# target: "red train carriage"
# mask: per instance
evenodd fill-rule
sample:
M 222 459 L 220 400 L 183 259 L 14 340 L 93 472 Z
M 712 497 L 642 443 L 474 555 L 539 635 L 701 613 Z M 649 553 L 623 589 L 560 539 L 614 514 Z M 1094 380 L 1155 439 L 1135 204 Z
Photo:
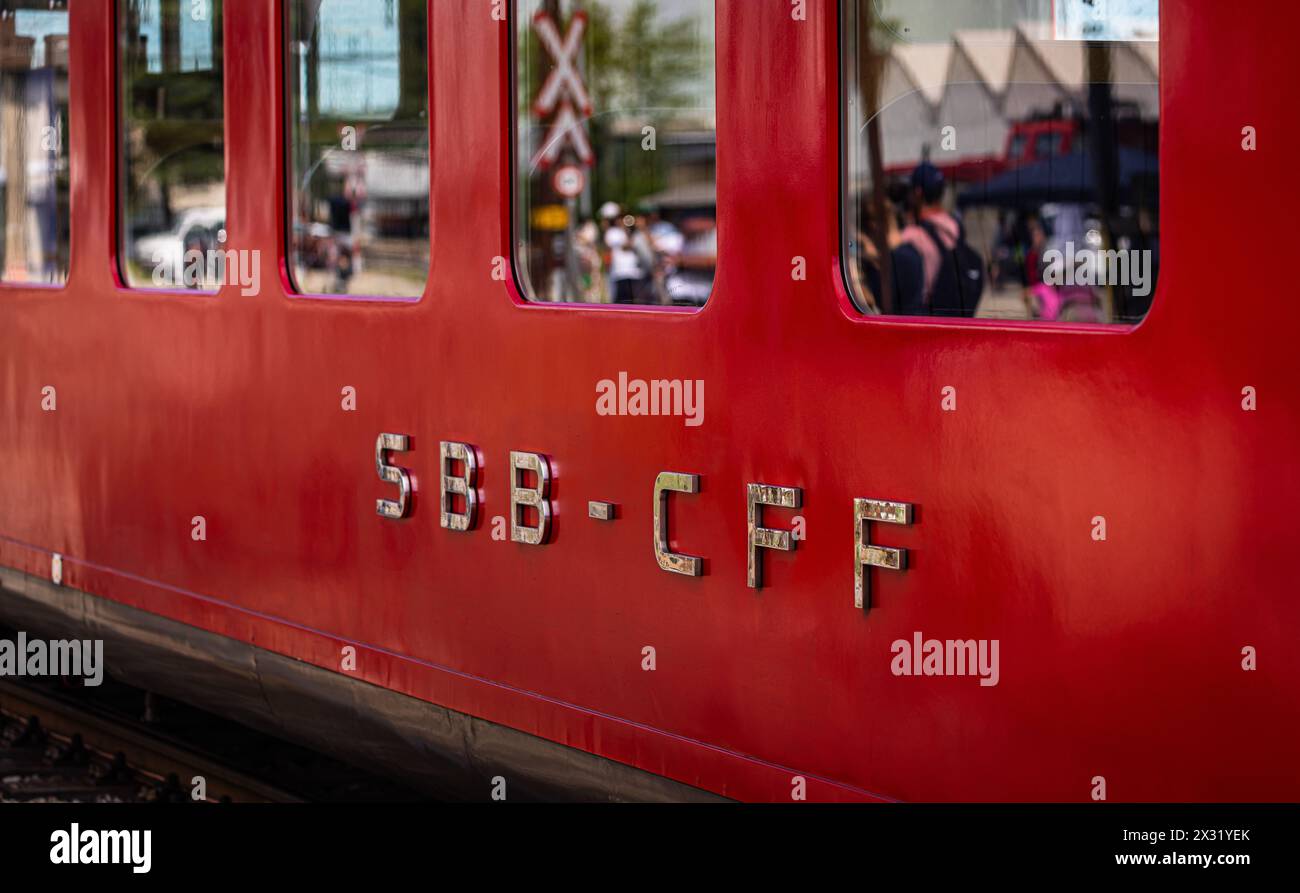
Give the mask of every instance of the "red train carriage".
M 104 639 L 110 670 L 147 687 L 396 771 L 429 787 L 486 797 L 504 781 L 512 796 L 854 800 L 1274 800 L 1300 797 L 1296 572 L 1300 387 L 1288 345 L 1300 323 L 1285 256 L 1295 200 L 1286 148 L 1300 139 L 1286 89 L 1294 5 L 1196 2 L 960 4 L 832 0 L 228 0 L 0 1 L 0 158 L 4 195 L 0 347 L 0 619 L 14 628 Z M 1024 132 L 1071 135 L 1010 165 L 979 165 Z

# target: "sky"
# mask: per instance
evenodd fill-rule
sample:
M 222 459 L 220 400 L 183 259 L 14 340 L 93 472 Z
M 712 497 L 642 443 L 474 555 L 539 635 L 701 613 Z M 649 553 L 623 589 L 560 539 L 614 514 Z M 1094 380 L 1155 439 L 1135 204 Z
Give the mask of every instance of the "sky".
M 1013 28 L 1021 22 L 1053 23 L 1054 0 L 872 0 L 881 16 L 899 20 L 906 29 L 905 39 L 916 42 L 947 41 L 954 30 L 972 28 Z M 1055 11 L 1059 26 L 1063 28 L 1073 24 L 1078 33 L 1060 33 L 1062 38 L 1081 39 L 1085 20 L 1097 17 L 1110 28 L 1091 35 L 1100 39 L 1132 39 L 1135 29 L 1151 29 L 1158 15 L 1159 0 L 1056 0 Z
M 319 104 L 322 114 L 332 117 L 351 115 L 361 118 L 384 118 L 398 106 L 400 85 L 398 51 L 401 39 L 399 22 L 390 20 L 387 12 L 394 6 L 385 0 L 320 0 L 315 25 L 321 41 L 322 66 L 319 75 Z M 212 36 L 209 21 L 195 21 L 188 13 L 189 0 L 182 0 L 181 31 L 182 70 L 202 70 L 212 67 Z M 687 18 L 698 20 L 702 52 L 711 55 L 714 31 L 713 0 L 658 0 L 661 22 Z M 141 33 L 147 37 L 149 71 L 161 70 L 160 0 L 141 0 Z M 708 78 L 698 86 L 701 105 L 712 106 L 712 66 L 703 66 L 710 69 Z M 631 0 L 601 0 L 617 17 L 631 5 Z M 521 18 L 527 22 L 536 2 L 520 3 Z
M 398 107 L 400 96 L 400 66 L 399 57 L 401 25 L 414 26 L 414 20 L 402 23 L 387 16 L 389 5 L 381 0 L 321 0 L 316 26 L 320 35 L 322 63 L 319 75 L 319 102 L 322 113 L 330 117 L 353 115 L 361 117 L 388 117 Z M 428 27 L 422 16 L 418 23 L 419 27 Z
M 324 114 L 336 117 L 347 113 L 361 117 L 385 117 L 397 107 L 399 90 L 399 25 L 385 14 L 392 7 L 384 0 L 320 0 L 316 24 L 322 38 L 321 51 L 324 58 L 320 73 L 320 108 Z M 211 11 L 203 18 L 194 18 L 190 0 L 182 0 L 180 21 L 181 71 L 207 70 L 212 67 L 213 41 Z M 140 32 L 147 37 L 149 71 L 161 71 L 161 25 L 159 11 L 160 0 L 142 0 Z
M 36 42 L 34 53 L 33 67 L 39 68 L 44 66 L 44 40 L 47 35 L 68 35 L 68 14 L 66 10 L 34 10 L 20 9 L 15 12 L 15 33 L 22 36 L 35 38 Z
M 182 71 L 205 71 L 213 67 L 212 14 L 210 8 L 201 19 L 187 13 L 180 16 L 180 50 Z M 147 38 L 147 65 L 150 72 L 161 72 L 162 58 L 160 0 L 140 0 L 140 33 Z

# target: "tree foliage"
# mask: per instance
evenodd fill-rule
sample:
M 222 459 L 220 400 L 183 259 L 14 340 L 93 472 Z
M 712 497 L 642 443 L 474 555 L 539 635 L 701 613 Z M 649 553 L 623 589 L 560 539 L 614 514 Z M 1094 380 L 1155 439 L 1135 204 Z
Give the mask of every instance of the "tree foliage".
M 615 17 L 608 3 L 601 0 L 588 0 L 584 5 L 589 19 L 586 47 L 587 75 L 597 114 L 617 112 L 645 115 L 656 110 L 690 108 L 696 105 L 688 88 L 708 75 L 702 65 L 700 25 L 696 19 L 689 16 L 663 22 L 658 0 L 632 0 L 630 5 L 619 3 L 621 15 Z

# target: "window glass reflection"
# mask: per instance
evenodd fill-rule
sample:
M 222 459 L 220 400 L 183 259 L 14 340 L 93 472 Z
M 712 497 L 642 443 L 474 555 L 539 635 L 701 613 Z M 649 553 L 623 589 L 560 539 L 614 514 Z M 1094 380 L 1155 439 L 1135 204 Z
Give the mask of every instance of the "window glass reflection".
M 868 313 L 1130 324 L 1143 318 L 1150 305 L 1159 268 L 1158 166 L 1159 80 L 1158 0 L 851 0 L 845 3 L 845 265 L 854 299 Z
M 128 285 L 147 288 L 185 288 L 213 292 L 221 283 L 224 269 L 225 211 L 224 109 L 221 0 L 123 0 L 118 4 L 122 85 L 122 273 Z
M 516 77 L 517 125 L 515 211 L 516 268 L 525 296 L 535 301 L 702 306 L 711 292 L 717 261 L 714 0 L 519 0 L 516 6 Z
M 424 291 L 429 262 L 429 162 L 425 0 L 295 0 L 289 3 L 288 111 L 290 118 L 291 273 L 299 292 L 318 294 L 417 297 Z
M 65 282 L 68 270 L 69 220 L 69 177 L 67 155 L 68 95 L 68 16 L 66 0 L 0 0 L 0 281 L 56 285 Z

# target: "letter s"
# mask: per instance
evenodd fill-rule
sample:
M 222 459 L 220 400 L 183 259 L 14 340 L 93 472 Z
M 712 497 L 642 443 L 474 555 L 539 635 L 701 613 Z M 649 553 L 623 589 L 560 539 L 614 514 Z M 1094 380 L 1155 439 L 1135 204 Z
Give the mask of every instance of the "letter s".
M 399 488 L 399 498 L 397 502 L 382 499 L 376 500 L 376 513 L 382 517 L 396 520 L 408 517 L 410 510 L 410 498 L 412 491 L 411 477 L 407 469 L 387 464 L 385 453 L 389 451 L 401 452 L 410 451 L 410 438 L 406 435 L 381 433 L 376 441 L 375 459 L 378 476 L 382 481 L 397 484 Z

